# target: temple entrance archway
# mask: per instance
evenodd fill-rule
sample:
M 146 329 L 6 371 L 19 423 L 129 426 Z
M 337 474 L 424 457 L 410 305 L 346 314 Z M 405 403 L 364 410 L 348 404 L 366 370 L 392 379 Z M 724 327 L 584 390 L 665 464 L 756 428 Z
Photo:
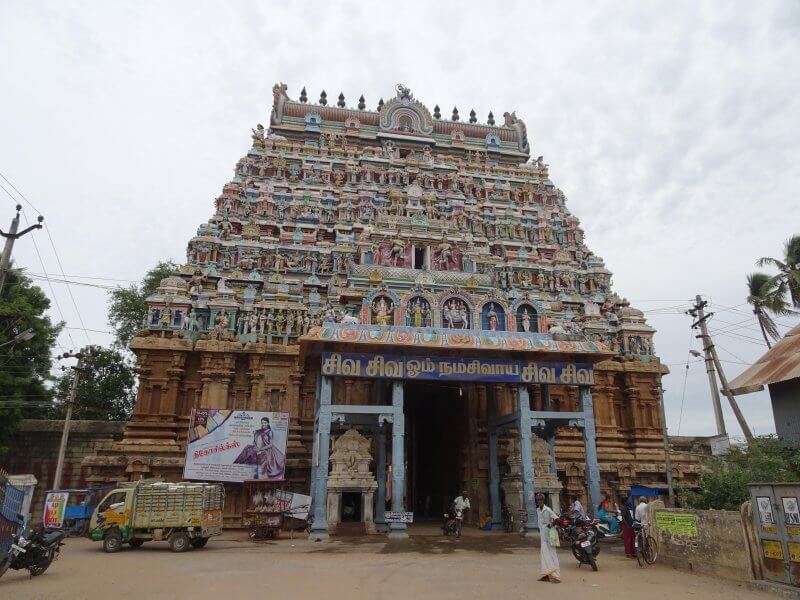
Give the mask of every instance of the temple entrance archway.
M 465 471 L 466 444 L 468 439 L 467 422 L 467 394 L 463 387 L 452 383 L 418 382 L 408 382 L 406 389 L 406 413 L 407 499 L 409 510 L 413 510 L 416 520 L 425 519 L 441 520 L 442 515 L 466 483 L 463 479 Z

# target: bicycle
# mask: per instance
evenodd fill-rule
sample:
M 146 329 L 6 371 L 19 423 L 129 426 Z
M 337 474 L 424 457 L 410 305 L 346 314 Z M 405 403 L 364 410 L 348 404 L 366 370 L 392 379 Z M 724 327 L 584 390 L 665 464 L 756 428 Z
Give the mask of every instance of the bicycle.
M 635 546 L 637 562 L 640 567 L 647 565 L 651 565 L 655 563 L 657 559 L 658 550 L 656 541 L 649 532 L 649 525 L 645 525 L 637 521 L 633 526 L 635 533 Z

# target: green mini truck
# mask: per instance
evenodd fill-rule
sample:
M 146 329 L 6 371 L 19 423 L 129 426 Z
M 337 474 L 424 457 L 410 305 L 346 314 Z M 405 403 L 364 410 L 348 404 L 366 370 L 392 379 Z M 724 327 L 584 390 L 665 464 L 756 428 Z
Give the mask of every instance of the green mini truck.
M 109 492 L 98 505 L 93 514 L 89 526 L 88 535 L 93 540 L 103 542 L 103 549 L 107 552 L 117 552 L 125 542 L 133 548 L 138 548 L 146 541 L 168 541 L 172 551 L 181 552 L 205 546 L 209 538 L 222 532 L 223 514 L 225 496 L 224 487 L 220 484 L 186 482 L 170 483 L 157 480 L 143 480 L 136 482 L 124 483 Z

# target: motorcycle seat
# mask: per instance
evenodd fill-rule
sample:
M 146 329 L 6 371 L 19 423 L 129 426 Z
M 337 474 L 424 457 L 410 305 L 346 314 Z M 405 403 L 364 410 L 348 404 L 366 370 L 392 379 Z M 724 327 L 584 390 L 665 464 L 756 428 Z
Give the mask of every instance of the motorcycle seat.
M 53 531 L 48 531 L 42 534 L 42 540 L 43 544 L 48 546 L 56 543 L 61 541 L 65 536 L 65 531 L 55 530 Z

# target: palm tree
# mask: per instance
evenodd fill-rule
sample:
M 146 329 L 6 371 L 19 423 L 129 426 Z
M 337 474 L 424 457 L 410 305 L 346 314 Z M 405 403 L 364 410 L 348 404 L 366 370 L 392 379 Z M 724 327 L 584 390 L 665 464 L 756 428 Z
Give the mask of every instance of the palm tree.
M 757 262 L 758 266 L 770 265 L 776 267 L 780 273 L 773 277 L 782 283 L 789 292 L 792 303 L 795 308 L 800 308 L 800 235 L 795 235 L 785 242 L 784 249 L 784 258 L 781 260 L 769 257 L 762 257 Z
M 770 337 L 777 342 L 781 337 L 773 319 L 768 313 L 781 316 L 794 314 L 785 298 L 786 285 L 777 277 L 758 272 L 754 272 L 747 275 L 748 296 L 746 301 L 753 306 L 753 312 L 756 316 L 764 338 L 769 348 L 771 348 Z

